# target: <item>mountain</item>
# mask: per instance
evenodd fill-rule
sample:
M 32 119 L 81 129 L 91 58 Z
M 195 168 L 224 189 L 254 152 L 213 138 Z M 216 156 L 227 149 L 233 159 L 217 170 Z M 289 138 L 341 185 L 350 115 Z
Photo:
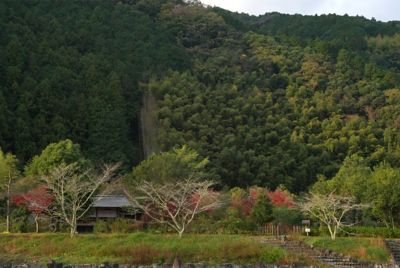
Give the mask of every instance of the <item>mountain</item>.
M 0 99 L 0 147 L 5 151 L 13 151 L 23 164 L 49 143 L 68 138 L 81 145 L 84 152 L 94 163 L 123 161 L 127 170 L 141 160 L 141 147 L 165 150 L 185 143 L 210 159 L 209 171 L 227 187 L 257 185 L 275 188 L 281 183 L 294 192 L 303 191 L 321 175 L 328 176 L 334 175 L 346 156 L 358 154 L 367 158 L 371 165 L 384 161 L 400 167 L 400 22 L 385 23 L 360 17 L 330 15 L 308 16 L 269 13 L 259 17 L 235 13 L 218 8 L 207 8 L 196 2 L 160 0 L 99 1 L 77 0 L 19 1 L 5 0 L 0 3 Z M 146 114 L 139 115 L 143 95 L 152 100 L 152 110 L 142 109 Z M 140 137 L 140 133 L 156 133 L 157 137 Z M 156 120 L 142 120 L 154 116 Z

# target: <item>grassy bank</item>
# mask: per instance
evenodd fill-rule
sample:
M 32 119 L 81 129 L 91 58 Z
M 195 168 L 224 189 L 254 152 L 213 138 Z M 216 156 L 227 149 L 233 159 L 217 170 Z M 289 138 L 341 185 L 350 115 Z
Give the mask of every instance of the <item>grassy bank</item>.
M 379 238 L 361 238 L 357 237 L 353 238 L 349 237 L 338 237 L 334 241 L 327 237 L 311 237 L 304 240 L 308 244 L 318 248 L 329 249 L 336 252 L 341 253 L 352 256 L 357 259 L 374 263 L 388 263 L 390 259 L 390 254 L 386 248 L 383 239 Z
M 47 262 L 50 258 L 65 263 L 90 263 L 94 264 L 108 262 L 137 264 L 172 263 L 176 256 L 186 262 L 224 263 L 228 262 L 240 264 L 261 262 L 270 263 L 285 263 L 293 260 L 283 249 L 265 246 L 250 237 L 235 235 L 187 235 L 180 239 L 175 235 L 161 235 L 142 233 L 137 233 L 126 235 L 80 235 L 71 240 L 67 234 L 16 234 L 0 235 L 0 259 L 4 259 L 16 261 L 41 262 Z

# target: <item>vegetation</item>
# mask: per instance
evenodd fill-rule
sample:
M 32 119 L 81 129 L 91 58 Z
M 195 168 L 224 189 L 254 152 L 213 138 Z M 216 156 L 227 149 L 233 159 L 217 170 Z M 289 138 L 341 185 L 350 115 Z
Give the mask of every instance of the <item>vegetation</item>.
M 399 215 L 400 209 L 399 205 L 400 197 L 399 193 L 400 181 L 400 169 L 393 167 L 386 163 L 379 164 L 372 168 L 368 166 L 365 159 L 355 155 L 346 159 L 339 171 L 331 180 L 322 179 L 313 185 L 312 192 L 319 193 L 325 195 L 331 192 L 344 196 L 353 196 L 360 202 L 368 203 L 371 208 L 369 212 L 363 214 L 363 218 L 358 215 L 358 219 L 364 222 L 371 222 L 383 223 L 386 227 L 394 232 L 396 227 L 400 220 Z
M 187 235 L 180 239 L 176 236 L 136 233 L 127 235 L 116 234 L 108 235 L 83 235 L 71 240 L 67 234 L 11 235 L 0 235 L 0 258 L 4 259 L 25 260 L 45 263 L 51 258 L 64 263 L 101 263 L 107 262 L 139 264 L 168 263 L 173 263 L 175 256 L 186 262 L 224 263 L 229 262 L 241 264 L 256 263 L 260 261 L 267 263 L 285 263 L 285 260 L 289 260 L 287 253 L 282 249 L 261 245 L 251 237 L 222 235 Z
M 358 153 L 371 165 L 384 161 L 397 168 L 400 164 L 398 149 L 400 68 L 398 53 L 400 33 L 398 22 L 385 23 L 360 17 L 330 15 L 322 16 L 294 16 L 272 13 L 257 17 L 233 13 L 217 8 L 205 8 L 196 1 L 185 2 L 177 0 L 133 1 L 63 1 L 59 3 L 38 1 L 20 2 L 8 0 L 1 2 L 0 24 L 2 31 L 0 42 L 0 58 L 4 63 L 0 69 L 0 145 L 5 152 L 13 152 L 24 165 L 49 144 L 68 138 L 80 145 L 84 156 L 95 164 L 122 162 L 124 171 L 141 160 L 138 131 L 139 121 L 137 116 L 143 91 L 154 95 L 157 103 L 156 116 L 159 148 L 164 151 L 186 144 L 197 151 L 200 157 L 210 159 L 206 171 L 228 187 L 257 185 L 274 189 L 282 184 L 295 193 L 306 190 L 320 174 L 330 178 L 336 173 L 346 157 Z
M 176 148 L 170 151 L 165 152 L 153 155 L 147 159 L 143 161 L 133 169 L 132 177 L 128 177 L 125 181 L 127 186 L 145 181 L 148 181 L 158 183 L 178 182 L 186 179 L 190 177 L 195 178 L 206 178 L 205 168 L 209 161 L 207 158 L 201 159 L 196 151 L 185 146 L 180 147 L 182 148 Z
M 338 238 L 334 241 L 328 238 L 320 237 L 314 237 L 310 238 L 306 238 L 305 242 L 308 244 L 318 248 L 330 249 L 330 250 L 347 255 L 349 255 L 361 260 L 374 263 L 388 263 L 391 257 L 384 243 L 383 239 L 379 238 Z
M 183 223 L 175 229 L 204 233 L 254 233 L 259 226 L 267 224 L 298 225 L 303 217 L 296 196 L 308 191 L 311 197 L 335 197 L 327 207 L 341 208 L 334 218 L 322 218 L 313 212 L 312 223 L 321 221 L 331 228 L 331 236 L 355 234 L 398 236 L 400 217 L 400 22 L 383 22 L 357 17 L 331 15 L 307 16 L 270 13 L 256 17 L 203 6 L 199 1 L 168 0 L 92 1 L 21 1 L 5 0 L 0 2 L 0 216 L 6 222 L 4 231 L 23 232 L 33 230 L 27 219 L 33 212 L 37 230 L 48 227 L 38 223 L 42 215 L 63 218 L 73 237 L 77 222 L 90 208 L 92 195 L 111 187 L 112 173 L 125 178 L 123 189 L 133 195 L 144 180 L 151 189 L 169 189 L 168 196 L 162 200 L 161 219 L 166 219 L 165 213 L 176 214 L 178 205 L 193 213 L 193 206 L 217 197 L 218 206 L 203 206 L 199 217 L 183 216 Z M 82 236 L 67 241 L 65 235 L 10 235 L 0 237 L 0 254 L 45 261 L 45 254 L 67 262 L 119 261 L 140 264 L 170 261 L 176 254 L 189 261 L 280 262 L 286 259 L 285 251 L 261 247 L 249 238 L 234 236 L 186 236 L 178 243 L 174 237 L 138 233 L 124 236 L 114 235 Z M 347 251 L 362 258 L 384 262 L 387 258 L 378 239 L 339 239 L 334 243 L 319 237 L 309 243 Z M 144 226 L 139 224 L 134 226 L 122 219 L 115 222 L 97 222 L 95 232 L 131 232 Z M 188 191 L 182 188 L 191 179 L 207 185 Z M 148 207 L 157 192 L 141 188 L 148 198 L 142 207 Z M 143 131 L 142 118 L 151 118 L 150 131 Z M 147 98 L 152 100 L 151 111 L 140 108 Z M 341 222 L 358 222 L 362 227 L 346 227 Z M 106 174 L 93 167 L 113 166 Z M 144 139 L 140 133 L 156 133 L 151 139 Z M 174 201 L 179 189 L 183 192 L 182 199 Z M 217 181 L 212 187 L 206 181 Z M 143 224 L 154 224 L 145 218 Z M 71 249 L 71 255 L 62 254 Z M 200 191 L 206 198 L 199 198 Z

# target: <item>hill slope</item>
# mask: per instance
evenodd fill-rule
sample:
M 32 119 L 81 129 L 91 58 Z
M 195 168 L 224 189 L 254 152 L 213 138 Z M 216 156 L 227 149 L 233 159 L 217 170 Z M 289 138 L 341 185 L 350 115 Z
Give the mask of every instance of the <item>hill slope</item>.
M 258 17 L 233 13 L 217 8 L 205 8 L 195 3 L 187 4 L 177 1 L 126 1 L 117 3 L 102 1 L 31 1 L 17 2 L 8 0 L 0 2 L 0 58 L 3 63 L 0 68 L 0 146 L 6 151 L 13 151 L 23 162 L 28 160 L 50 142 L 68 137 L 81 144 L 86 154 L 94 161 L 124 161 L 128 167 L 139 160 L 138 113 L 142 92 L 150 89 L 157 101 L 158 146 L 165 150 L 180 144 L 188 144 L 211 159 L 210 171 L 226 186 L 264 185 L 273 188 L 283 183 L 292 191 L 302 191 L 316 179 L 317 174 L 329 176 L 335 173 L 345 157 L 352 154 L 361 154 L 373 164 L 384 160 L 400 167 L 400 28 L 397 22 L 384 23 L 349 16 L 292 16 L 273 13 Z

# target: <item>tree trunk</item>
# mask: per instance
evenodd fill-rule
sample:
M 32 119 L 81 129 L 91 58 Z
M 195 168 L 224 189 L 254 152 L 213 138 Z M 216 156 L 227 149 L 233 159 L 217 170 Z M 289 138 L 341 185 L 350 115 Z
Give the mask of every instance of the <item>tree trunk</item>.
M 332 240 L 335 240 L 336 235 L 336 231 L 333 231 L 331 226 L 328 224 L 327 225 L 328 229 Z
M 75 236 L 77 227 L 77 222 L 76 215 L 74 215 L 71 220 L 70 227 L 70 237 L 73 238 Z
M 185 230 L 185 225 L 184 225 L 179 229 L 178 234 L 179 232 L 179 238 L 181 239 Z
M 75 236 L 76 232 L 76 226 L 75 225 L 71 225 L 70 228 L 70 237 L 73 238 Z
M 35 220 L 36 232 L 37 233 L 39 233 L 39 227 L 38 216 L 36 213 L 34 219 Z
M 334 226 L 334 229 L 332 237 L 331 235 L 332 240 L 335 240 L 337 231 L 337 226 Z
M 183 235 L 184 231 L 183 229 L 181 230 L 180 230 L 178 234 L 179 234 L 179 238 L 181 239 Z
M 6 232 L 9 233 L 10 231 L 10 224 L 11 226 L 10 221 L 10 179 L 9 182 L 7 186 L 7 193 L 6 210 Z

